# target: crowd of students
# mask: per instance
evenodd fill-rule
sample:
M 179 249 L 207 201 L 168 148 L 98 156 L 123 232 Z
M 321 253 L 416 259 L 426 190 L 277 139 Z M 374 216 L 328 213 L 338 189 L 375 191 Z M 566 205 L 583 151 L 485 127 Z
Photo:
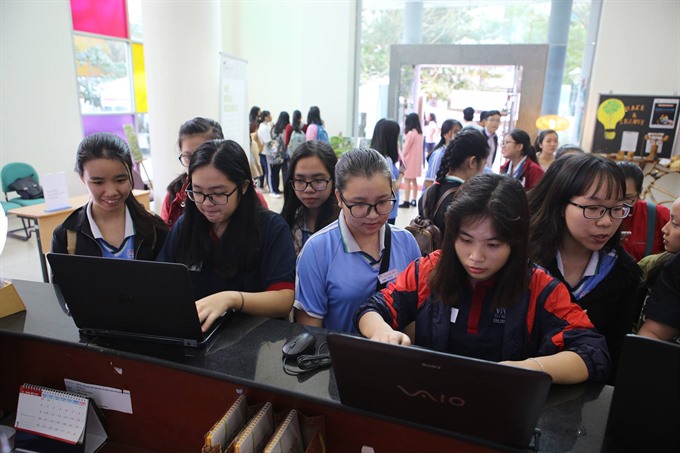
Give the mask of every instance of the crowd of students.
M 514 130 L 504 136 L 498 148 L 506 162 L 494 173 L 494 129 L 447 120 L 442 123 L 440 143 L 432 145 L 429 162 L 437 165 L 418 212 L 437 212 L 432 221 L 443 234 L 442 248 L 423 257 L 412 233 L 393 224 L 399 207 L 416 203 L 416 191 L 408 191 L 423 165 L 423 141 L 419 117 L 406 116 L 404 150 L 399 152 L 400 124 L 387 118 L 377 122 L 370 148 L 356 148 L 337 158 L 330 145 L 317 107 L 311 107 L 305 131 L 300 112 L 281 114 L 273 128 L 269 111 L 251 110 L 251 157 L 234 141 L 224 138 L 218 122 L 195 117 L 179 127 L 179 160 L 187 170 L 170 183 L 160 217 L 147 212 L 132 195 L 132 160 L 127 143 L 113 134 L 99 133 L 86 137 L 77 149 L 76 168 L 92 199 L 55 230 L 51 251 L 128 259 L 157 260 L 184 264 L 190 269 L 199 318 L 205 330 L 228 311 L 285 319 L 334 331 L 355 332 L 378 341 L 420 346 L 546 372 L 559 384 L 594 380 L 612 382 L 625 335 L 639 328 L 639 334 L 671 341 L 680 331 L 680 198 L 668 211 L 654 206 L 654 222 L 648 222 L 651 207 L 639 200 L 642 182 L 636 170 L 575 148 L 559 153 L 555 131 L 543 131 L 536 140 L 538 155 L 526 131 Z M 258 184 L 266 172 L 271 197 L 283 193 L 284 201 L 280 215 L 268 210 Z M 398 202 L 402 180 L 407 183 L 403 203 Z M 283 191 L 279 187 L 278 172 L 283 172 Z M 639 257 L 664 251 L 638 263 Z

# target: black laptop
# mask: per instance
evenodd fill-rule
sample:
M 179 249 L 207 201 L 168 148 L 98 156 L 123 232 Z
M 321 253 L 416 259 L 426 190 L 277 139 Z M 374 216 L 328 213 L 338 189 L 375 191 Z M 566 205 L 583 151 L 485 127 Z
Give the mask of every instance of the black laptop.
M 659 452 L 680 452 L 680 345 L 633 335 L 629 335 L 625 338 L 610 408 L 607 427 L 607 437 L 617 445 L 640 451 Z
M 201 347 L 216 330 L 223 318 L 218 319 L 207 333 L 202 333 L 188 271 L 182 264 L 48 253 L 47 258 L 70 314 L 82 334 L 89 336 L 100 336 L 174 344 L 189 347 Z
M 329 334 L 327 340 L 340 397 L 342 403 L 350 406 L 423 425 L 483 438 L 509 446 L 528 447 L 552 382 L 549 374 L 419 348 L 386 344 L 342 334 Z

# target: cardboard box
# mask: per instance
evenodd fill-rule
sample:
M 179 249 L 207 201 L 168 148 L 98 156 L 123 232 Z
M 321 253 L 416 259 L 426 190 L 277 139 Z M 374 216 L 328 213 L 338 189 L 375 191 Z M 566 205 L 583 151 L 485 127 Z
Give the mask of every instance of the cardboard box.
M 14 286 L 10 281 L 2 281 L 2 286 L 0 289 L 0 318 L 15 314 L 26 310 L 25 306 Z

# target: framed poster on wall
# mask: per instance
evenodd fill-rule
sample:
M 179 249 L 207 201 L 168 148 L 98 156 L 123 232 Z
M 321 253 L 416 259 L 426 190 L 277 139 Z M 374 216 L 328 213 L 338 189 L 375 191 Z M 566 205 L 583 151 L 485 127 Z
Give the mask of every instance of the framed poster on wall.
M 624 152 L 643 157 L 670 157 L 677 134 L 680 98 L 676 96 L 652 96 L 618 95 L 600 95 L 597 113 L 597 122 L 594 134 L 592 151 L 596 153 L 613 153 Z

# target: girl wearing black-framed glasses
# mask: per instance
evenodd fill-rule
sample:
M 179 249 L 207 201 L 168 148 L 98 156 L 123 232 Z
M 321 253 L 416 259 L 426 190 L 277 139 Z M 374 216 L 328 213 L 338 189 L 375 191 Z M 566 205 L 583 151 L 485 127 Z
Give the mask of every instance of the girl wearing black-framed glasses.
M 274 317 L 285 317 L 291 310 L 293 298 L 295 255 L 289 229 L 280 216 L 264 208 L 258 198 L 246 154 L 236 142 L 229 140 L 211 140 L 202 144 L 192 156 L 188 172 L 187 202 L 184 215 L 176 222 L 157 260 L 183 263 L 190 269 L 198 314 L 204 330 L 208 329 L 216 319 L 229 311 L 243 311 L 250 314 Z
M 337 219 L 339 210 L 336 199 L 332 195 L 334 188 L 335 169 L 337 162 L 337 158 L 330 145 L 324 142 L 312 140 L 303 143 L 292 153 L 287 177 L 284 182 L 284 203 L 281 214 L 289 226 L 294 239 L 295 249 L 298 254 L 310 236 Z
M 412 261 L 421 255 L 414 237 L 410 233 L 400 228 L 386 225 L 391 210 L 396 200 L 392 187 L 392 174 L 385 159 L 378 151 L 368 148 L 356 148 L 342 156 L 335 167 L 335 200 L 340 210 L 338 219 L 316 233 L 309 239 L 299 255 L 297 267 L 295 313 L 297 322 L 314 326 L 322 326 L 330 330 L 350 332 L 356 330 L 352 323 L 352 316 L 360 303 L 389 282 Z
M 566 284 L 575 300 L 587 313 L 597 330 L 605 336 L 613 361 L 610 382 L 613 382 L 624 336 L 631 332 L 633 324 L 638 318 L 640 309 L 636 295 L 640 280 L 641 271 L 632 258 L 621 247 L 620 225 L 630 209 L 624 202 L 626 185 L 624 174 L 614 161 L 590 154 L 580 154 L 557 159 L 548 169 L 541 180 L 528 194 L 532 216 L 530 250 L 532 258 Z

